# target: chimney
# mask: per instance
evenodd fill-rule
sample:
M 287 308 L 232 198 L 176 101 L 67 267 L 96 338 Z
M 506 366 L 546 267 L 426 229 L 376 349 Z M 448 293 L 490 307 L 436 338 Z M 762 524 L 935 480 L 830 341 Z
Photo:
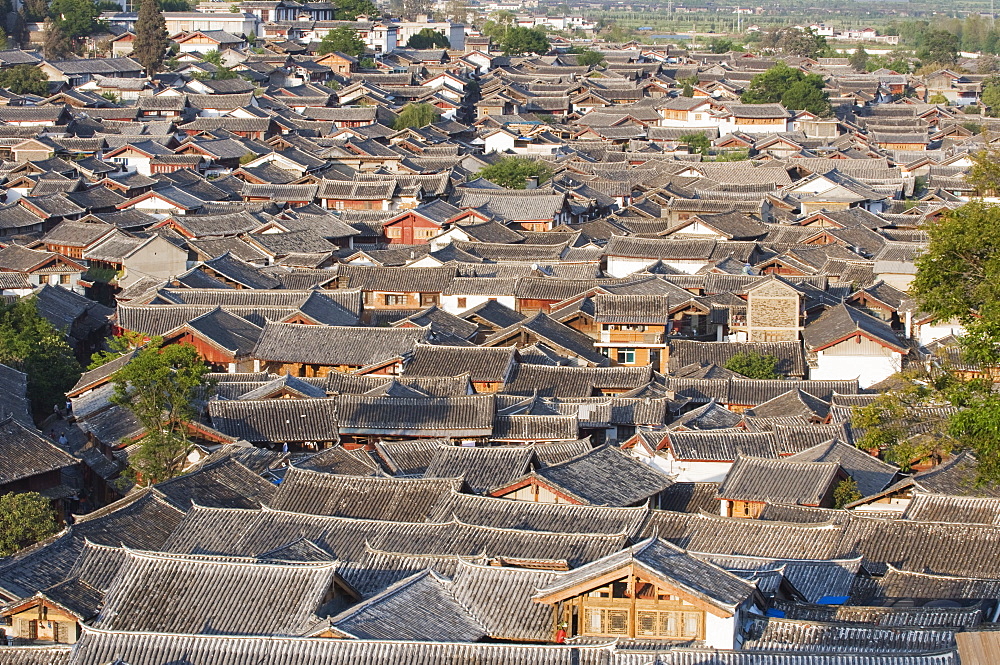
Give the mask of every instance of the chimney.
M 539 179 L 537 176 L 533 176 L 527 178 L 525 186 L 526 189 L 537 189 L 539 184 Z

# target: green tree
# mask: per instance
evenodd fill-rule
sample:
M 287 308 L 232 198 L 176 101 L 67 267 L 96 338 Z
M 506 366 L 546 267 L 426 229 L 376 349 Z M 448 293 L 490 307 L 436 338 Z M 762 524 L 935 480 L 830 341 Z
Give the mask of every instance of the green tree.
M 947 97 L 941 93 L 935 93 L 928 98 L 928 103 L 933 104 L 942 104 L 947 105 L 948 101 Z
M 23 5 L 23 11 L 25 20 L 29 22 L 36 22 L 43 21 L 48 17 L 49 13 L 48 4 L 47 0 L 24 0 Z
M 691 98 L 694 96 L 694 90 L 693 86 L 689 83 L 685 83 L 680 96 Z
M 484 35 L 497 39 L 502 39 L 513 26 L 517 17 L 511 12 L 506 10 L 500 10 L 490 15 L 489 19 L 485 21 L 481 30 Z
M 741 97 L 741 102 L 753 104 L 779 103 L 784 92 L 790 88 L 792 84 L 803 80 L 806 76 L 802 71 L 793 68 L 780 61 L 774 66 L 753 77 Z
M 1000 234 L 1000 207 L 980 201 L 973 201 L 944 215 L 937 223 L 925 227 L 930 241 L 928 247 L 916 260 L 917 274 L 910 288 L 923 310 L 943 321 L 957 319 L 964 327 L 963 346 L 971 362 L 992 366 L 1000 363 L 1000 353 L 997 346 L 1000 341 Z M 995 174 L 1000 168 L 991 162 Z M 972 182 L 976 169 L 974 165 L 970 178 Z M 991 183 L 988 189 L 995 189 L 995 183 Z
M 984 82 L 981 97 L 982 104 L 987 107 L 986 115 L 990 117 L 1000 117 L 1000 80 L 996 77 L 992 77 Z
M 71 41 L 75 42 L 80 40 L 95 31 L 99 25 L 96 19 L 100 13 L 93 0 L 52 0 L 49 9 L 50 14 Z
M 376 16 L 380 13 L 373 3 L 368 0 L 335 0 L 335 19 L 342 20 L 355 21 L 358 16 Z
M 66 58 L 72 52 L 73 48 L 71 40 L 59 24 L 51 19 L 45 19 L 43 26 L 44 35 L 42 48 L 45 58 L 51 60 L 58 60 Z
M 756 379 L 785 379 L 784 375 L 780 374 L 776 369 L 780 359 L 773 355 L 760 353 L 753 351 L 748 351 L 735 354 L 724 364 L 725 368 L 749 378 Z
M 684 135 L 680 137 L 680 141 L 689 147 L 693 153 L 697 153 L 706 156 L 710 153 L 711 145 L 711 141 L 704 132 L 698 132 Z
M 181 469 L 189 444 L 184 425 L 197 417 L 196 401 L 211 387 L 205 377 L 210 370 L 193 346 L 177 344 L 164 347 L 161 339 L 154 339 L 141 350 L 125 365 L 113 374 L 114 390 L 111 402 L 129 408 L 145 429 L 138 451 L 129 458 L 131 466 L 148 484 L 173 478 Z
M 365 44 L 357 36 L 356 31 L 348 27 L 344 26 L 329 31 L 322 39 L 316 51 L 318 55 L 323 55 L 335 52 L 339 52 L 354 57 L 359 57 L 365 53 Z
M 495 163 L 480 170 L 476 175 L 499 185 L 512 189 L 524 189 L 529 178 L 537 178 L 540 185 L 550 179 L 553 173 L 552 169 L 542 162 L 520 157 L 504 157 Z
M 891 70 L 901 74 L 906 74 L 910 72 L 910 64 L 908 60 L 904 58 L 895 58 L 887 63 L 886 67 Z
M 417 33 L 411 36 L 407 42 L 406 47 L 416 49 L 427 49 L 440 48 L 445 49 L 450 48 L 450 41 L 445 35 L 431 28 L 423 28 Z
M 102 350 L 92 354 L 90 363 L 87 367 L 87 370 L 92 370 L 102 366 L 121 356 L 140 348 L 145 344 L 147 338 L 142 334 L 129 331 L 125 331 L 121 334 L 112 336 L 106 340 L 106 350 Z
M 223 58 L 220 51 L 214 49 L 205 52 L 202 56 L 202 62 L 208 63 L 217 66 L 222 66 L 223 62 Z
M 714 54 L 724 54 L 733 51 L 741 50 L 737 44 L 732 39 L 726 38 L 712 38 L 709 43 L 709 51 Z
M 780 62 L 764 72 L 753 77 L 749 85 L 740 98 L 742 102 L 751 104 L 780 103 L 787 108 L 798 110 L 806 110 L 825 117 L 831 113 L 828 94 L 824 91 L 824 82 L 821 76 L 814 74 L 807 74 L 784 63 Z
M 834 501 L 834 507 L 840 509 L 853 502 L 863 498 L 854 479 L 849 477 L 838 483 L 834 489 L 833 497 Z
M 916 259 L 917 273 L 910 289 L 920 310 L 941 321 L 959 321 L 966 331 L 959 341 L 963 362 L 983 368 L 983 378 L 966 380 L 957 372 L 946 372 L 947 381 L 939 381 L 935 386 L 942 397 L 959 410 L 949 418 L 949 433 L 960 447 L 973 450 L 979 463 L 977 483 L 1000 482 L 1000 397 L 994 391 L 992 378 L 1000 366 L 1000 259 L 1000 207 L 975 200 L 946 214 L 937 222 L 926 227 L 929 239 L 928 248 Z
M 406 105 L 400 112 L 393 123 L 393 129 L 400 130 L 408 128 L 421 128 L 433 123 L 439 118 L 439 112 L 437 108 L 428 103 L 411 104 Z
M 869 55 L 865 50 L 863 46 L 859 45 L 854 52 L 849 58 L 850 65 L 858 72 L 866 72 L 869 59 Z
M 0 496 L 0 556 L 10 556 L 19 550 L 42 540 L 58 531 L 58 525 L 49 501 L 36 491 L 26 493 L 12 493 Z
M 817 35 L 810 29 L 803 30 L 795 27 L 775 27 L 766 31 L 761 35 L 760 46 L 763 51 L 772 52 L 778 52 L 789 55 L 812 58 L 823 56 L 831 51 L 824 37 Z
M 954 440 L 948 433 L 948 422 L 942 407 L 946 405 L 940 392 L 950 381 L 948 374 L 935 370 L 933 374 L 921 371 L 907 371 L 894 376 L 895 387 L 877 397 L 869 404 L 852 409 L 852 425 L 858 433 L 854 444 L 860 449 L 875 452 L 904 471 L 910 471 L 912 464 L 934 454 L 944 456 L 953 448 Z
M 0 71 L 0 87 L 8 89 L 16 94 L 29 94 L 44 96 L 48 96 L 48 78 L 44 71 L 32 65 L 22 64 Z
M 946 30 L 933 29 L 926 32 L 923 37 L 921 46 L 917 49 L 916 54 L 921 61 L 947 67 L 953 65 L 957 62 L 959 50 L 959 41 L 957 36 Z
M 37 418 L 51 414 L 54 406 L 63 404 L 65 397 L 64 393 L 74 385 L 80 375 L 80 367 L 63 333 L 55 328 L 49 321 L 39 315 L 34 298 L 27 298 L 0 309 L 0 362 L 26 373 L 28 377 L 28 395 Z
M 238 78 L 240 75 L 231 68 L 223 66 L 217 67 L 216 71 L 212 72 L 209 78 L 212 80 L 225 80 Z
M 169 45 L 169 38 L 163 14 L 156 0 L 141 0 L 138 15 L 135 31 L 136 36 L 133 45 L 132 57 L 140 63 L 146 71 L 147 75 L 151 76 L 162 68 L 166 51 Z
M 602 53 L 588 49 L 581 49 L 577 54 L 577 63 L 581 66 L 597 66 L 602 64 L 606 61 Z
M 821 83 L 810 79 L 811 74 L 805 79 L 792 84 L 784 93 L 781 98 L 782 105 L 789 109 L 800 110 L 805 110 L 820 116 L 828 116 L 832 114 L 828 93 L 820 87 Z
M 499 42 L 505 55 L 520 55 L 531 53 L 542 55 L 547 53 L 552 48 L 544 31 L 534 28 L 515 26 L 508 29 Z
M 793 84 L 806 80 L 806 74 L 800 70 L 790 67 L 783 62 L 779 63 L 764 72 L 753 77 L 740 99 L 745 104 L 776 104 L 781 101 L 781 97 Z M 822 77 L 815 74 L 810 74 L 818 78 L 822 83 Z

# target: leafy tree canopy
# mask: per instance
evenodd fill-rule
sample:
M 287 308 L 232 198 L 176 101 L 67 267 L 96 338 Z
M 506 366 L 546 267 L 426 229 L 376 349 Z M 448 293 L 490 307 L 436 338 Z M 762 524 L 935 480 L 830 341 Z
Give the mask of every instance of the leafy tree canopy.
M 825 116 L 831 113 L 828 96 L 824 91 L 824 82 L 821 76 L 814 74 L 807 74 L 780 61 L 779 63 L 753 78 L 741 97 L 741 101 L 752 104 L 781 103 L 787 108 L 798 110 L 807 110 L 818 115 Z
M 26 373 L 28 377 L 28 396 L 36 416 L 46 416 L 52 413 L 53 406 L 63 404 L 65 391 L 71 388 L 80 376 L 80 367 L 63 333 L 55 328 L 49 321 L 39 315 L 34 298 L 27 298 L 0 309 L 0 362 Z
M 804 79 L 806 75 L 800 70 L 790 67 L 782 61 L 753 78 L 741 97 L 741 102 L 754 104 L 775 103 L 780 103 L 782 95 L 791 85 Z
M 407 48 L 419 49 L 450 48 L 450 41 L 445 35 L 431 28 L 423 28 L 417 33 L 411 36 L 406 44 Z
M 762 354 L 752 351 L 748 351 L 735 354 L 724 364 L 725 368 L 752 379 L 781 379 L 786 378 L 775 369 L 780 361 L 776 356 L 768 354 Z
M 51 16 L 71 40 L 78 40 L 94 32 L 99 26 L 97 19 L 100 13 L 93 0 L 52 0 L 49 10 Z
M 926 227 L 929 240 L 928 248 L 916 259 L 917 273 L 910 289 L 924 311 L 943 321 L 956 320 L 963 324 L 966 332 L 962 342 L 970 361 L 990 365 L 1000 364 L 1000 259 L 1000 207 L 980 201 L 973 201 L 944 215 L 939 221 Z M 992 166 L 994 174 L 1000 173 L 1000 166 L 996 162 L 983 160 Z M 977 174 L 974 166 L 969 181 Z
M 222 55 L 220 51 L 213 49 L 205 52 L 202 56 L 202 61 L 211 64 L 218 66 L 222 66 L 223 60 Z
M 49 13 L 47 0 L 24 0 L 22 7 L 25 20 L 33 22 L 43 21 L 48 17 Z
M 440 115 L 438 109 L 429 103 L 421 103 L 413 104 L 411 103 L 402 109 L 393 124 L 393 129 L 400 130 L 410 128 L 421 128 L 433 123 L 438 119 Z
M 44 71 L 32 65 L 22 64 L 0 71 L 0 87 L 8 89 L 16 94 L 32 94 L 44 97 L 48 95 L 48 78 Z
M 177 344 L 164 347 L 161 339 L 154 339 L 137 353 L 129 362 L 112 375 L 114 390 L 111 402 L 129 408 L 147 432 L 140 442 L 139 450 L 130 457 L 131 467 L 149 483 L 166 480 L 176 475 L 181 469 L 188 444 L 184 425 L 197 417 L 196 400 L 203 397 L 209 386 L 205 376 L 210 370 L 193 346 Z
M 846 478 L 836 485 L 833 496 L 835 508 L 839 509 L 862 498 L 863 498 L 858 488 L 856 481 L 852 478 Z
M 323 55 L 335 52 L 339 52 L 354 57 L 359 57 L 364 54 L 366 48 L 364 43 L 357 36 L 356 32 L 352 29 L 348 27 L 339 27 L 328 32 L 321 41 L 317 49 L 317 54 Z
M 549 41 L 543 30 L 514 26 L 508 29 L 499 41 L 505 55 L 522 55 L 528 53 L 533 53 L 541 55 L 546 54 L 551 48 Z
M 376 16 L 380 13 L 373 3 L 368 0 L 335 0 L 335 18 L 338 20 L 347 20 L 354 21 L 359 16 Z
M 721 38 L 714 38 L 709 41 L 709 49 L 712 54 L 724 54 L 733 51 L 742 51 L 743 49 L 735 42 L 732 39 L 720 37 Z
M 36 492 L 13 493 L 0 496 L 0 556 L 8 556 L 57 532 L 59 527 L 48 499 Z
M 810 29 L 801 29 L 794 27 L 776 27 L 765 31 L 761 36 L 759 44 L 762 50 L 772 52 L 778 52 L 788 55 L 813 58 L 824 56 L 832 52 L 824 37 L 817 35 Z
M 996 77 L 992 77 L 983 83 L 983 90 L 980 97 L 982 104 L 988 108 L 985 114 L 991 117 L 1000 117 L 1000 80 Z
M 575 47 L 569 52 L 577 54 L 577 63 L 582 66 L 596 66 L 605 62 L 604 54 L 590 49 L 582 49 Z
M 694 152 L 703 155 L 708 155 L 711 148 L 711 141 L 703 131 L 697 133 L 687 134 L 680 137 L 680 141 L 686 145 Z
M 502 10 L 492 13 L 489 18 L 485 21 L 481 31 L 484 35 L 497 39 L 502 39 L 511 28 L 513 27 L 516 17 L 512 12 L 505 10 Z
M 495 163 L 480 170 L 476 175 L 499 185 L 512 189 L 524 189 L 529 178 L 538 178 L 538 184 L 543 183 L 550 179 L 553 172 L 547 165 L 542 162 L 520 157 L 504 157 Z
M 909 372 L 895 376 L 896 387 L 880 395 L 868 405 L 853 408 L 852 423 L 859 433 L 854 442 L 858 448 L 880 454 L 885 460 L 897 465 L 904 471 L 911 471 L 911 465 L 935 453 L 941 456 L 948 454 L 955 442 L 948 434 L 947 418 L 942 415 L 942 402 L 929 376 L 921 372 Z M 947 376 L 942 374 L 936 377 L 943 389 Z
M 782 105 L 789 109 L 798 110 L 805 110 L 823 117 L 831 115 L 832 111 L 828 94 L 822 88 L 818 86 L 816 81 L 812 80 L 808 78 L 792 84 L 784 93 L 781 98 Z
M 917 49 L 916 54 L 921 61 L 944 66 L 951 66 L 957 62 L 959 50 L 959 40 L 957 36 L 946 30 L 930 29 L 923 36 L 921 46 Z
M 947 418 L 945 433 L 956 447 L 973 451 L 978 461 L 978 483 L 1000 482 L 1000 396 L 994 391 L 991 376 L 1000 364 L 1000 260 L 1000 207 L 980 201 L 973 201 L 946 214 L 938 221 L 925 227 L 929 238 L 928 248 L 916 259 L 917 273 L 910 290 L 919 308 L 939 321 L 958 321 L 966 331 L 959 341 L 962 362 L 983 368 L 982 378 L 968 378 L 967 374 L 952 370 L 946 358 L 933 363 L 930 376 L 922 379 L 912 393 L 928 393 L 927 400 L 954 407 L 958 410 Z M 985 166 L 987 155 L 982 153 L 977 166 Z M 992 166 L 994 178 L 1000 167 Z

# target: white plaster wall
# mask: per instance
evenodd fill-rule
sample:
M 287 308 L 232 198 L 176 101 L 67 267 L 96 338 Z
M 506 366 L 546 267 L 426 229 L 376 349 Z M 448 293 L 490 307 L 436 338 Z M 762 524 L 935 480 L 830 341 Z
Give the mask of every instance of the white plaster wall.
M 880 381 L 900 371 L 902 355 L 896 352 L 886 350 L 886 356 L 868 356 L 830 355 L 824 351 L 817 352 L 817 367 L 810 369 L 809 378 L 815 380 L 843 380 L 858 379 L 860 387 L 864 388 Z
M 492 298 L 501 304 L 512 309 L 516 309 L 516 299 L 513 295 L 505 296 L 469 295 L 464 296 L 460 295 L 443 295 L 441 298 L 441 308 L 447 312 L 456 315 L 486 302 Z M 459 307 L 458 302 L 458 298 L 463 298 L 467 301 L 465 307 Z
M 722 618 L 706 612 L 705 615 L 705 642 L 707 647 L 719 649 L 731 650 L 735 647 L 736 617 Z

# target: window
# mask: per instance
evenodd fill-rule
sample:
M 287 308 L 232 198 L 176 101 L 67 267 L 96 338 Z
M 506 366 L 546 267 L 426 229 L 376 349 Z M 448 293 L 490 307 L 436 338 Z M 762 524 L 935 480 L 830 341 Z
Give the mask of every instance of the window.
M 402 238 L 402 229 L 399 227 L 390 227 L 386 229 L 386 236 L 389 238 Z
M 63 274 L 59 275 L 59 283 L 63 285 L 67 285 L 70 284 L 70 275 L 66 274 Z
M 612 609 L 587 607 L 586 612 L 586 625 L 585 632 L 589 634 L 612 635 L 628 635 L 629 611 L 624 609 Z
M 420 228 L 415 230 L 415 237 L 418 239 L 427 239 L 432 238 L 435 234 L 435 229 L 427 228 Z
M 386 306 L 399 305 L 405 305 L 407 302 L 407 298 L 405 294 L 385 294 L 384 301 Z
M 457 307 L 462 309 L 466 309 L 467 307 L 467 298 L 463 297 L 459 297 L 458 299 L 457 297 Z
M 701 612 L 693 612 L 652 610 L 641 610 L 637 612 L 636 632 L 638 637 L 695 638 L 699 637 L 701 621 Z
M 635 348 L 620 348 L 618 351 L 618 356 L 617 361 L 621 364 L 635 364 Z

